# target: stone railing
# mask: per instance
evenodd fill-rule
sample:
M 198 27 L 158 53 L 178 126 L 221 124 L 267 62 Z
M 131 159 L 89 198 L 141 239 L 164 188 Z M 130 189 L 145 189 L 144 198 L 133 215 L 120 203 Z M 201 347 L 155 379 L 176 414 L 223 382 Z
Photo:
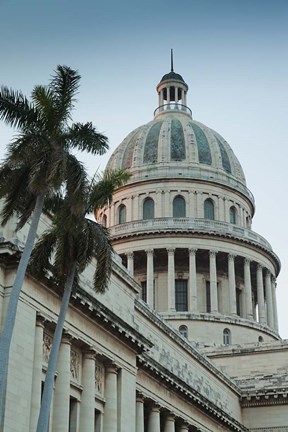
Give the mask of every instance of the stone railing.
M 142 220 L 134 221 L 114 226 L 110 230 L 111 237 L 125 236 L 136 233 L 163 231 L 163 232 L 171 230 L 180 232 L 183 231 L 190 231 L 195 232 L 199 231 L 203 233 L 228 235 L 256 243 L 261 246 L 271 251 L 273 250 L 269 242 L 263 237 L 252 230 L 235 225 L 224 222 L 199 218 L 156 218 L 154 219 Z
M 175 102 L 171 102 L 167 104 L 164 104 L 155 109 L 154 114 L 154 116 L 156 116 L 161 113 L 166 112 L 175 111 L 188 113 L 191 117 L 192 116 L 192 112 L 190 108 L 187 106 L 180 103 Z

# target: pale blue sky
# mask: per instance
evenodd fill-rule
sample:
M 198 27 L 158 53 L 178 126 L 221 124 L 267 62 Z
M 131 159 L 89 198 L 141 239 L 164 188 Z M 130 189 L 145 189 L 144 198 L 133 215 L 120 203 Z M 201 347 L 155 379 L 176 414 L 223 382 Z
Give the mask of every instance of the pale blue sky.
M 82 121 L 91 120 L 109 137 L 111 152 L 131 130 L 151 120 L 157 104 L 156 86 L 163 74 L 169 71 L 170 48 L 174 48 L 175 71 L 181 74 L 189 85 L 188 102 L 194 118 L 219 132 L 229 143 L 242 164 L 249 188 L 256 198 L 256 213 L 252 228 L 269 240 L 282 262 L 282 271 L 278 281 L 278 299 L 281 336 L 288 337 L 288 322 L 286 310 L 288 305 L 288 239 L 287 216 L 288 212 L 286 178 L 288 158 L 287 142 L 288 102 L 288 4 L 287 0 L 180 0 L 112 1 L 82 0 L 0 0 L 0 83 L 19 89 L 28 95 L 35 84 L 46 84 L 56 64 L 66 64 L 79 70 L 83 78 L 74 119 Z M 99 166 L 104 169 L 108 156 L 86 159 L 91 175 Z M 12 134 L 6 127 L 0 124 L 0 146 L 2 153 Z

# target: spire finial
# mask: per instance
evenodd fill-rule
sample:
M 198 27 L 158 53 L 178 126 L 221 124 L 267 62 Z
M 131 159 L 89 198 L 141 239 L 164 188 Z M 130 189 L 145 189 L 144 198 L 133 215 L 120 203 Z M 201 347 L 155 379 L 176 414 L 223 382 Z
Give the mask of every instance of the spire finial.
M 173 49 L 171 49 L 171 72 L 174 72 L 173 63 Z

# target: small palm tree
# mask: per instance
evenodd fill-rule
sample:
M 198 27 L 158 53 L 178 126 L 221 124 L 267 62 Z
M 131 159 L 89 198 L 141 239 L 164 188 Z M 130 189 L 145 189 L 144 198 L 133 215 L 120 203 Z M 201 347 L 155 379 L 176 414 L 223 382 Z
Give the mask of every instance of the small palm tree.
M 53 274 L 55 282 L 60 286 L 64 286 L 63 296 L 50 354 L 41 405 L 37 428 L 37 432 L 47 432 L 58 354 L 66 315 L 72 290 L 76 290 L 79 285 L 79 275 L 95 258 L 97 262 L 93 285 L 95 292 L 102 293 L 107 289 L 111 271 L 112 249 L 107 229 L 98 223 L 86 218 L 86 214 L 91 212 L 94 207 L 100 208 L 110 200 L 114 191 L 128 180 L 130 174 L 122 170 L 110 172 L 106 172 L 103 177 L 93 181 L 91 187 L 87 189 L 80 199 L 75 200 L 75 196 L 67 193 L 63 200 L 58 199 L 54 208 L 58 208 L 53 218 L 51 228 L 44 233 L 36 244 L 31 256 L 29 268 L 34 276 L 40 278 Z M 71 207 L 76 207 L 79 211 L 75 213 L 71 212 Z
M 77 72 L 66 66 L 58 66 L 48 86 L 35 86 L 32 93 L 31 102 L 20 92 L 16 92 L 6 87 L 0 87 L 0 120 L 17 129 L 18 133 L 17 137 L 9 144 L 7 156 L 0 168 L 0 198 L 4 198 L 4 207 L 1 214 L 3 225 L 14 213 L 18 215 L 19 219 L 18 230 L 31 216 L 31 222 L 27 238 L 19 264 L 9 301 L 6 318 L 0 340 L 0 422 L 3 423 L 4 411 L 4 401 L 10 345 L 16 316 L 17 306 L 29 259 L 32 251 L 45 198 L 50 197 L 62 188 L 76 195 L 81 193 L 81 180 L 84 174 L 84 168 L 70 152 L 75 149 L 89 152 L 93 154 L 102 154 L 107 150 L 108 146 L 106 137 L 98 133 L 92 123 L 71 123 L 71 116 L 79 86 L 80 76 Z

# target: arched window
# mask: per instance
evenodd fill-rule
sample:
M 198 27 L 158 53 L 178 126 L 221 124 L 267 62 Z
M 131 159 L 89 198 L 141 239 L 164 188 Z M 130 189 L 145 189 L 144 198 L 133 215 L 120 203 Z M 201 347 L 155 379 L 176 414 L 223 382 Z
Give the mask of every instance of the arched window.
M 259 336 L 258 338 L 258 342 L 263 342 L 264 340 L 262 336 Z
M 154 200 L 151 198 L 146 198 L 143 203 L 143 219 L 153 219 L 154 217 Z
M 223 331 L 223 344 L 226 345 L 230 345 L 231 343 L 231 331 L 227 328 L 226 327 Z
M 175 197 L 173 201 L 173 217 L 176 218 L 186 217 L 186 206 L 185 199 L 180 195 L 179 195 Z
M 119 224 L 122 224 L 126 222 L 126 209 L 125 205 L 121 204 L 119 207 Z
M 235 224 L 236 224 L 236 218 L 237 214 L 236 209 L 233 205 L 232 208 L 231 206 L 229 211 L 230 217 L 230 223 Z
M 212 200 L 212 199 L 208 198 L 210 199 L 206 199 L 204 203 L 204 218 L 207 219 L 214 220 L 214 204 Z
M 182 336 L 188 339 L 188 329 L 186 325 L 182 325 L 179 327 L 179 331 Z

